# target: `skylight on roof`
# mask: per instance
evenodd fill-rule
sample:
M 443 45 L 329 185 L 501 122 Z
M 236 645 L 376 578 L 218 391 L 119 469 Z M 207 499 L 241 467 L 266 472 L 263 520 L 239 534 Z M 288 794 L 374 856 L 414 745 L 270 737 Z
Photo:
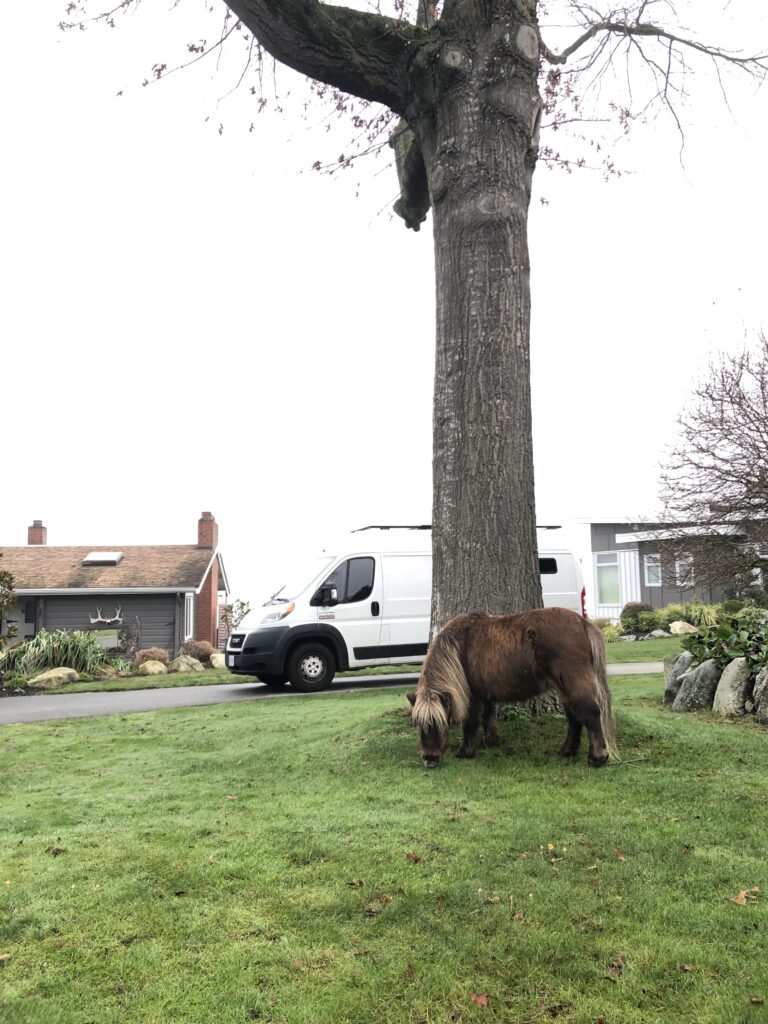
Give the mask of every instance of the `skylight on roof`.
M 82 565 L 87 566 L 104 566 L 117 565 L 124 557 L 123 552 L 117 551 L 95 551 L 88 554 L 82 561 Z

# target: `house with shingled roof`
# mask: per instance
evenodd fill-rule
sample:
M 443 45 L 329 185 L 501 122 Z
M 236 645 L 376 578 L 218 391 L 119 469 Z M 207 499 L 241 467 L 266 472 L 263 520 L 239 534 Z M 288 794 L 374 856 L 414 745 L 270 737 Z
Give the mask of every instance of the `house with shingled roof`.
M 197 524 L 197 544 L 170 545 L 48 546 L 46 526 L 38 519 L 28 528 L 28 543 L 22 547 L 0 547 L 2 569 L 13 574 L 16 603 L 7 620 L 18 628 L 16 642 L 43 630 L 95 630 L 103 633 L 105 645 L 122 630 L 132 630 L 140 648 L 160 647 L 175 655 L 186 640 L 207 640 L 217 648 L 219 637 L 219 609 L 229 590 L 225 569 L 218 546 L 218 525 L 210 512 L 203 512 Z

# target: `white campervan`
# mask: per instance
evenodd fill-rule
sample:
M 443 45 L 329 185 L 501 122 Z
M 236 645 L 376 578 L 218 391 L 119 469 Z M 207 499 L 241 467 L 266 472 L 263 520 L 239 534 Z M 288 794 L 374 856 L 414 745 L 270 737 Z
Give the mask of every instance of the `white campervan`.
M 336 672 L 392 664 L 414 664 L 423 662 L 428 646 L 431 594 L 431 529 L 427 526 L 409 527 L 369 527 L 352 532 L 335 554 L 325 554 L 282 587 L 258 611 L 229 636 L 226 651 L 227 666 L 232 673 L 254 675 L 266 684 L 282 685 L 288 680 L 294 688 L 308 693 L 328 688 Z M 584 588 L 580 564 L 572 552 L 547 545 L 549 531 L 539 530 L 539 559 L 544 605 L 564 607 L 585 615 Z

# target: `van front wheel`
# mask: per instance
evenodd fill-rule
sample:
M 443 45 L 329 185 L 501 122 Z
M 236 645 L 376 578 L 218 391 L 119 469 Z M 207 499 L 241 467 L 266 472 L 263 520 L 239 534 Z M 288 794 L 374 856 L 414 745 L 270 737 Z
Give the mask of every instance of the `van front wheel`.
M 317 692 L 327 689 L 333 680 L 336 668 L 334 657 L 328 648 L 321 644 L 315 643 L 306 643 L 298 646 L 292 653 L 288 661 L 287 674 L 292 687 L 301 692 Z

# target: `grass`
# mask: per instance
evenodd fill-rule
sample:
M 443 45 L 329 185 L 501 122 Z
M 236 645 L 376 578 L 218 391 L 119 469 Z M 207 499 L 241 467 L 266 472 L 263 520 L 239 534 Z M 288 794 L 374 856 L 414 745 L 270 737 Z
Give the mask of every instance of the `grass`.
M 609 664 L 622 664 L 642 662 L 655 662 L 662 661 L 667 655 L 672 653 L 679 654 L 682 650 L 680 637 L 669 637 L 628 642 L 622 641 L 606 644 L 607 660 Z
M 247 1024 L 441 1024 L 451 1022 L 598 1024 L 738 1024 L 764 1021 L 768 999 L 765 833 L 768 786 L 764 729 L 702 715 L 674 715 L 660 704 L 661 676 L 613 678 L 624 762 L 598 771 L 551 756 L 563 735 L 563 721 L 514 718 L 500 725 L 504 746 L 466 762 L 452 756 L 435 772 L 422 769 L 399 689 L 4 727 L 0 741 L 6 777 L 0 838 L 0 1016 L 5 1024 Z
M 105 680 L 85 681 L 66 685 L 61 692 L 71 693 L 86 692 L 104 692 L 189 686 L 233 684 L 239 683 L 252 684 L 258 683 L 257 677 L 233 675 L 226 669 L 208 669 L 202 672 L 173 673 L 159 676 L 135 676 Z M 609 664 L 619 664 L 661 661 L 667 653 L 678 653 L 681 649 L 679 638 L 668 638 L 607 644 L 607 660 Z M 420 665 L 397 665 L 366 669 L 365 675 L 416 673 L 420 671 Z M 6 683 L 0 690 L 0 695 L 8 695 L 41 692 L 12 683 Z M 336 678 L 353 678 L 362 673 L 354 672 L 342 672 Z

